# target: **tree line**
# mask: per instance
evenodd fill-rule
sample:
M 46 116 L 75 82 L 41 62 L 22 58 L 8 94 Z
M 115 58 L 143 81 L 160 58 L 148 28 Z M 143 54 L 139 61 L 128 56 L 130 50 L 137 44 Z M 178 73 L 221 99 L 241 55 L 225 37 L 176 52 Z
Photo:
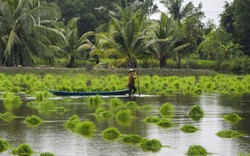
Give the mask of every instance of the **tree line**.
M 161 12 L 160 18 L 156 20 L 151 19 L 152 14 L 159 12 L 157 5 L 152 0 L 61 0 L 0 0 L 0 62 L 1 66 L 33 66 L 40 63 L 55 66 L 61 58 L 66 60 L 65 67 L 76 67 L 76 60 L 92 60 L 96 65 L 100 63 L 102 58 L 109 58 L 109 66 L 124 67 L 138 67 L 138 60 L 144 68 L 150 67 L 152 60 L 158 60 L 158 67 L 163 68 L 168 67 L 167 60 L 171 59 L 176 63 L 176 67 L 181 67 L 181 62 L 184 57 L 188 59 L 215 60 L 219 63 L 241 57 L 248 57 L 250 54 L 250 23 L 249 25 L 250 17 L 249 11 L 250 5 L 250 0 L 235 0 L 231 3 L 225 2 L 224 10 L 220 16 L 220 25 L 216 26 L 211 20 L 206 23 L 201 22 L 205 15 L 202 11 L 202 2 L 197 7 L 191 2 L 184 4 L 184 0 L 161 0 L 168 12 Z

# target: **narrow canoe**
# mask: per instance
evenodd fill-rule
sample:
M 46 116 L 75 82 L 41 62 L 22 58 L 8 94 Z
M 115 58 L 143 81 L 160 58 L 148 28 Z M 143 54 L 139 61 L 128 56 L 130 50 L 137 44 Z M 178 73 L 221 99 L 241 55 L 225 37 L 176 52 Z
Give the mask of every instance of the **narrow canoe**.
M 105 96 L 120 95 L 125 95 L 129 93 L 129 90 L 128 89 L 115 91 L 98 92 L 71 92 L 63 91 L 51 90 L 47 88 L 46 89 L 52 94 L 58 96 L 86 96 L 101 95 Z

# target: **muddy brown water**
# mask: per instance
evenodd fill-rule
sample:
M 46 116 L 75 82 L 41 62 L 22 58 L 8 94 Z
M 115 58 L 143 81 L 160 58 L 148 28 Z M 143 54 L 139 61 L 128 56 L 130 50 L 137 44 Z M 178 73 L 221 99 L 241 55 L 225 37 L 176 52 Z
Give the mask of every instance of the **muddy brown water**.
M 235 156 L 250 153 L 250 95 L 238 96 L 232 96 L 226 95 L 222 96 L 215 94 L 204 94 L 196 97 L 185 95 L 177 95 L 169 97 L 145 96 L 129 98 L 127 97 L 118 97 L 125 102 L 131 100 L 135 101 L 141 106 L 145 104 L 152 104 L 154 109 L 151 113 L 137 113 L 135 118 L 132 122 L 131 126 L 125 127 L 118 125 L 115 120 L 97 121 L 92 114 L 94 112 L 88 109 L 86 98 L 78 98 L 64 102 L 61 99 L 53 100 L 57 106 L 65 106 L 69 111 L 62 115 L 53 113 L 49 115 L 43 114 L 39 114 L 37 110 L 28 108 L 24 103 L 20 109 L 14 112 L 14 115 L 21 117 L 9 123 L 0 120 L 0 137 L 8 141 L 13 146 L 18 146 L 19 144 L 26 143 L 30 145 L 34 151 L 39 152 L 33 155 L 38 155 L 42 152 L 51 152 L 58 156 L 118 156 L 125 156 L 129 155 L 140 156 L 167 156 L 184 156 L 188 150 L 189 146 L 194 145 L 201 145 L 209 152 L 216 156 Z M 162 148 L 158 153 L 144 152 L 137 146 L 128 145 L 118 140 L 113 142 L 109 142 L 101 138 L 100 134 L 104 129 L 115 126 L 124 134 L 137 134 L 143 137 L 160 140 L 163 145 L 170 146 L 167 148 Z M 67 130 L 62 126 L 64 122 L 68 120 L 74 114 L 79 115 L 82 120 L 89 120 L 94 122 L 97 126 L 97 135 L 91 139 L 87 139 L 74 134 Z M 174 126 L 168 129 L 164 129 L 152 124 L 147 124 L 142 121 L 148 116 L 155 116 L 159 115 L 158 110 L 164 102 L 171 102 L 175 107 L 174 117 L 170 120 L 174 123 Z M 194 104 L 200 105 L 205 110 L 205 115 L 200 121 L 194 121 L 187 116 L 187 113 Z M 29 128 L 23 121 L 26 116 L 34 114 L 40 116 L 44 121 L 38 128 Z M 226 139 L 218 137 L 216 133 L 222 130 L 230 130 L 239 131 L 248 135 L 244 137 Z M 223 119 L 223 115 L 231 113 L 238 113 L 243 119 L 238 124 L 233 125 Z M 179 130 L 184 124 L 193 124 L 200 130 L 194 133 L 185 133 Z M 0 113 L 6 112 L 1 101 L 0 104 Z M 10 150 L 0 154 L 6 156 L 11 155 Z M 111 97 L 106 97 L 102 99 L 107 102 Z

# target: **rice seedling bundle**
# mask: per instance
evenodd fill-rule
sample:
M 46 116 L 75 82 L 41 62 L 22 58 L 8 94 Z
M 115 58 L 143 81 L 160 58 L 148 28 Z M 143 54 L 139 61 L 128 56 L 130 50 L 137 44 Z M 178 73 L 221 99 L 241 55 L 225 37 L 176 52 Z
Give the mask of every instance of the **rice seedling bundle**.
M 101 107 L 102 102 L 101 98 L 98 96 L 94 96 L 96 97 L 88 97 L 88 108 L 92 110 L 96 110 L 100 105 Z
M 29 156 L 33 154 L 34 152 L 32 148 L 27 144 L 20 144 L 20 145 L 12 150 L 12 154 L 22 156 Z
M 126 103 L 126 106 L 129 110 L 134 111 L 138 109 L 139 107 L 136 102 L 132 101 L 130 101 Z
M 124 135 L 122 136 L 122 140 L 124 143 L 133 144 L 138 144 L 142 142 L 143 138 L 141 136 L 134 134 L 126 134 L 128 135 Z
M 131 119 L 132 114 L 131 110 L 127 109 L 123 110 L 118 111 L 118 112 L 115 117 L 117 122 L 122 123 L 126 123 L 132 120 Z
M 153 106 L 151 105 L 144 105 L 139 108 L 141 110 L 139 111 L 146 112 L 151 112 L 153 110 Z
M 228 121 L 233 124 L 235 124 L 239 122 L 239 121 L 243 119 L 239 116 L 239 115 L 235 113 L 231 113 L 231 114 L 224 115 L 223 118 L 227 121 Z
M 140 145 L 140 148 L 145 152 L 159 152 L 163 146 L 162 145 L 160 141 L 156 139 L 154 139 L 150 140 L 145 138 L 146 139 L 143 139 Z
M 215 134 L 218 136 L 222 138 L 235 138 L 247 135 L 233 130 L 221 130 L 223 131 L 219 131 L 219 132 Z
M 195 120 L 198 120 L 204 116 L 204 112 L 202 108 L 198 105 L 194 105 L 191 109 L 188 114 L 189 116 L 190 117 Z
M 70 117 L 70 119 L 64 123 L 64 126 L 68 129 L 73 132 L 75 132 L 76 126 L 80 123 L 81 123 L 80 119 L 78 115 L 72 115 L 74 116 Z
M 120 131 L 118 130 L 114 127 L 112 127 L 105 129 L 101 134 L 102 138 L 106 140 L 113 141 L 119 138 L 120 136 Z
M 189 147 L 187 154 L 189 156 L 207 156 L 209 154 L 205 148 L 199 145 L 193 145 Z
M 103 120 L 113 117 L 113 114 L 109 111 L 108 111 L 103 108 L 97 108 L 94 114 L 97 120 Z
M 164 118 L 162 119 L 156 123 L 156 125 L 162 128 L 169 128 L 173 126 L 174 124 L 170 121 L 168 120 L 170 119 Z
M 53 101 L 49 100 L 45 100 L 41 101 L 38 101 L 37 104 L 37 109 L 39 113 L 46 114 L 50 114 L 54 112 L 57 108 L 57 107 Z
M 76 132 L 82 136 L 85 137 L 92 137 L 94 134 L 96 130 L 96 126 L 93 122 L 89 121 L 84 121 L 76 125 Z
M 167 118 L 171 118 L 173 116 L 174 112 L 174 106 L 170 103 L 166 102 L 168 103 L 163 104 L 159 109 L 159 114 L 163 117 Z
M 9 112 L 7 112 L 3 114 L 1 112 L 0 114 L 0 118 L 5 121 L 8 122 L 14 121 L 13 120 L 17 117 L 13 115 Z
M 12 111 L 16 109 L 19 109 L 22 103 L 22 102 L 19 96 L 16 95 L 11 93 L 5 93 L 3 103 L 4 103 L 4 107 L 5 107 L 7 111 Z
M 55 154 L 48 152 L 43 152 L 45 153 L 41 153 L 40 156 L 57 156 Z
M 124 104 L 122 100 L 118 98 L 112 98 L 110 101 L 110 106 L 109 106 L 111 110 L 116 111 L 120 109 L 122 106 L 123 108 L 123 104 Z
M 181 127 L 181 131 L 187 133 L 192 133 L 197 131 L 199 129 L 193 125 L 185 125 Z
M 157 116 L 148 116 L 150 117 L 146 117 L 144 120 L 144 122 L 149 123 L 156 123 L 160 121 L 161 119 Z
M 39 126 L 43 121 L 41 118 L 35 115 L 30 115 L 32 116 L 27 116 L 24 121 L 26 123 L 31 126 Z
M 3 139 L 1 137 L 0 139 L 0 153 L 1 153 L 7 150 L 11 147 L 9 143 Z

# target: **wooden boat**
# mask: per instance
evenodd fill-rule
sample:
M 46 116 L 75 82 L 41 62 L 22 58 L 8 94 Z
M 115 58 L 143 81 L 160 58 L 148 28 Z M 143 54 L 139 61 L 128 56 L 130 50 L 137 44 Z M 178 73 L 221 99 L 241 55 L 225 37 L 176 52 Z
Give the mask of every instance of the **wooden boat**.
M 87 96 L 100 95 L 105 96 L 120 95 L 125 95 L 129 93 L 129 89 L 114 91 L 98 92 L 71 92 L 63 91 L 51 90 L 47 88 L 46 89 L 52 94 L 58 96 Z

